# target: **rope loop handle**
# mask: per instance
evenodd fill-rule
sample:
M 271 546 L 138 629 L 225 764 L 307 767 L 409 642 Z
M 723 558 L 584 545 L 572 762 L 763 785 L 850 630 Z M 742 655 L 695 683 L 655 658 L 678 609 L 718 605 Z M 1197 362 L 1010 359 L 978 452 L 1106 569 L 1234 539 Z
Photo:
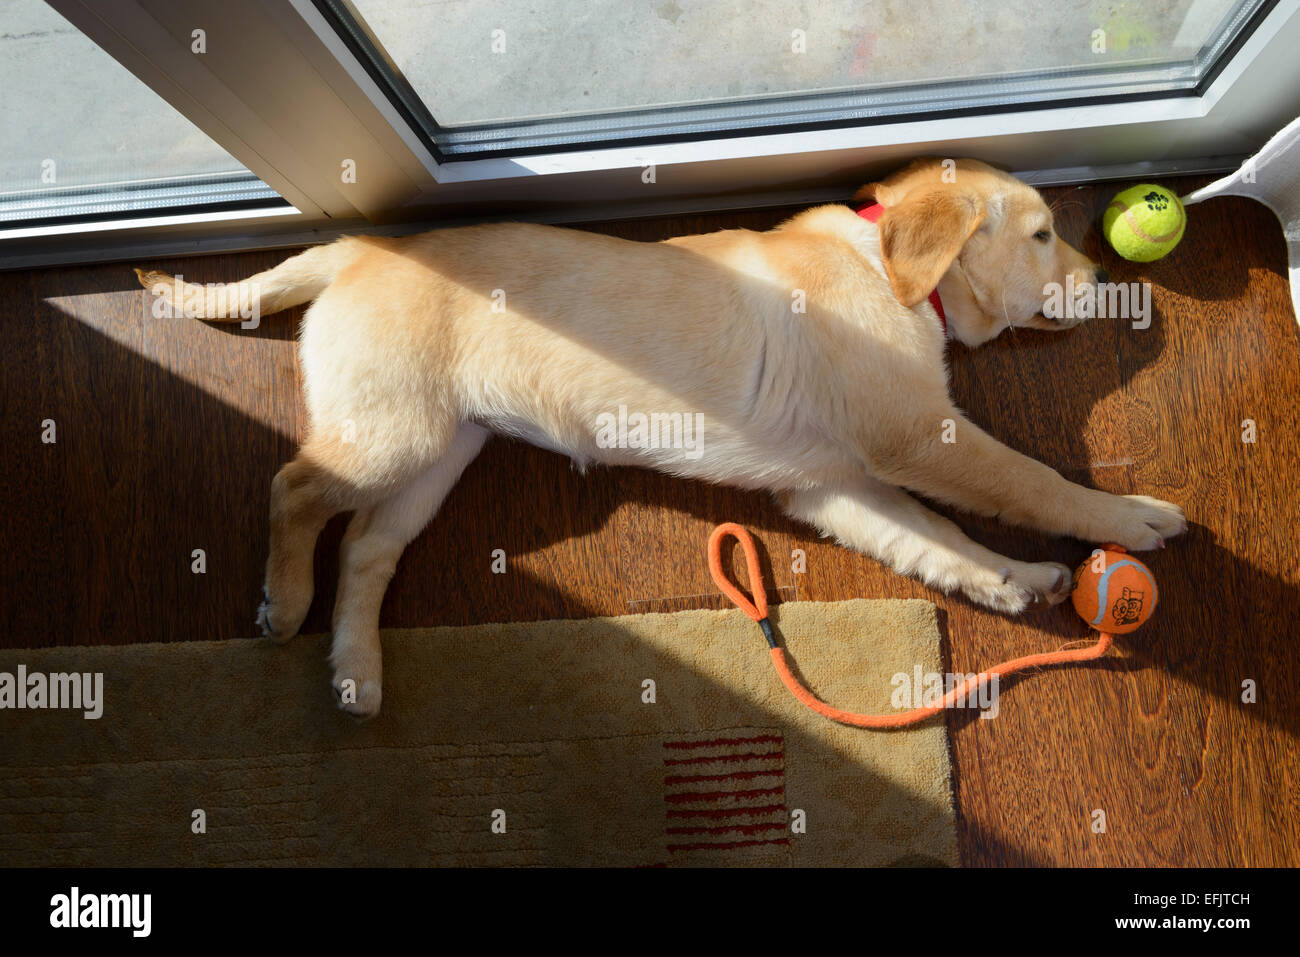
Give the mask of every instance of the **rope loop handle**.
M 718 588 L 756 623 L 768 619 L 768 604 L 755 542 L 747 529 L 737 523 L 724 523 L 716 527 L 711 534 L 708 545 L 708 561 L 711 574 Z M 722 567 L 721 556 L 721 546 L 726 537 L 735 537 L 745 555 L 749 588 L 755 597 L 752 603 L 743 592 L 730 581 Z

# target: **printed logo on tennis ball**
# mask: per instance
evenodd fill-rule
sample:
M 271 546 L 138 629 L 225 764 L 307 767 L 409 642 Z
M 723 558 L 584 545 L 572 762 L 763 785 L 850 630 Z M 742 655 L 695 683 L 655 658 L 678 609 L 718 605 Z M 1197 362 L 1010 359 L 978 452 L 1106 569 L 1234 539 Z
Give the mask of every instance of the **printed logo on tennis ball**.
M 1109 634 L 1123 634 L 1134 631 L 1149 619 L 1158 602 L 1158 591 L 1154 577 L 1145 564 L 1122 551 L 1104 549 L 1100 561 L 1094 552 L 1075 572 L 1071 600 L 1076 611 L 1089 625 L 1101 632 Z
M 1178 197 L 1163 187 L 1150 184 L 1141 184 L 1119 192 L 1107 207 L 1103 217 L 1103 233 L 1116 252 L 1126 259 L 1136 262 L 1150 262 L 1161 258 L 1172 250 L 1181 239 L 1186 225 L 1186 213 Z

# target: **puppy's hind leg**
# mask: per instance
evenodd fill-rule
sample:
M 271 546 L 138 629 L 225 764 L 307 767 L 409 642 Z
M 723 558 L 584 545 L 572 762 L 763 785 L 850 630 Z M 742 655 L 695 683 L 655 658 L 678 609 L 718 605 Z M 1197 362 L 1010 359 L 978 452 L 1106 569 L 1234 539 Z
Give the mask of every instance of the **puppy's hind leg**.
M 899 571 L 945 592 L 958 590 L 974 601 L 991 609 L 1017 614 L 1036 604 L 1056 604 L 1068 597 L 1071 573 L 1065 566 L 1053 563 L 1025 563 L 1006 558 L 972 541 L 954 523 L 932 511 L 900 489 L 865 476 L 849 485 L 789 492 L 785 507 L 790 515 L 812 525 L 847 546 L 863 552 Z
M 382 698 L 382 659 L 379 632 L 379 617 L 383 598 L 402 552 L 430 521 L 462 473 L 484 445 L 489 433 L 480 427 L 462 423 L 442 457 L 400 491 L 380 503 L 358 511 L 349 525 L 340 552 L 340 579 L 334 614 L 331 660 L 334 667 L 333 687 L 341 708 L 358 717 L 370 717 L 378 713 Z
M 318 462 L 317 449 L 310 444 L 302 449 L 297 457 L 278 472 L 271 483 L 270 536 L 263 600 L 256 619 L 265 635 L 281 644 L 296 634 L 310 607 L 314 591 L 313 555 L 319 533 L 330 518 L 348 507 L 337 486 L 337 478 Z
M 399 410 L 397 415 L 371 415 L 354 424 L 316 427 L 297 457 L 276 475 L 271 487 L 270 540 L 263 602 L 257 619 L 265 634 L 281 643 L 296 634 L 309 609 L 314 592 L 313 561 L 316 540 L 328 519 L 341 512 L 363 509 L 389 498 L 408 484 L 447 449 L 457 428 L 453 416 L 433 410 L 421 418 Z

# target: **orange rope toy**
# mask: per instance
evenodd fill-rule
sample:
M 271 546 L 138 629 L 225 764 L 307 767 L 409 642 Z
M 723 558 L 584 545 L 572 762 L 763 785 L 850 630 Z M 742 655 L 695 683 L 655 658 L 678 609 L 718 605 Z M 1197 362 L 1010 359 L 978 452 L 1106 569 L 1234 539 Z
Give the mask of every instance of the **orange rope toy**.
M 708 559 L 711 575 L 722 592 L 759 625 L 769 646 L 773 664 L 781 680 L 794 696 L 809 709 L 839 723 L 871 729 L 893 729 L 914 725 L 950 707 L 975 687 L 995 676 L 1003 676 L 1031 668 L 1095 660 L 1106 654 L 1113 644 L 1113 635 L 1102 633 L 1095 644 L 1087 648 L 1029 655 L 1007 661 L 964 681 L 948 692 L 938 704 L 882 715 L 864 715 L 837 709 L 816 698 L 791 672 L 783 651 L 777 644 L 769 618 L 766 595 L 754 541 L 746 529 L 736 523 L 724 523 L 713 530 L 708 543 Z M 745 554 L 749 586 L 754 595 L 753 603 L 726 576 L 721 563 L 721 544 L 728 535 L 736 538 Z

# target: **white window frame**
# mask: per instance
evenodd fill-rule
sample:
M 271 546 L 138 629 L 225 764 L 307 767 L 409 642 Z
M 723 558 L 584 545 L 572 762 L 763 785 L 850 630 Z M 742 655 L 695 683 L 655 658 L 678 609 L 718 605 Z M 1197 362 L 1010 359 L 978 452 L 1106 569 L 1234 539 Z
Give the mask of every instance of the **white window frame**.
M 356 231 L 397 233 L 484 219 L 506 218 L 566 222 L 842 200 L 861 184 L 916 155 L 974 156 L 1009 168 L 1036 185 L 1148 175 L 1229 171 L 1300 112 L 1300 0 L 1281 0 L 1201 95 L 883 123 L 830 130 L 751 135 L 641 146 L 437 162 L 309 0 L 49 0 L 52 6 L 293 205 L 265 212 L 160 216 L 75 226 L 0 230 L 0 267 L 132 258 L 141 255 L 301 245 Z M 199 57 L 189 51 L 191 28 L 208 28 L 208 51 Z M 357 161 L 357 183 L 343 185 L 339 172 L 343 158 Z M 653 187 L 641 180 L 646 165 L 657 167 Z

